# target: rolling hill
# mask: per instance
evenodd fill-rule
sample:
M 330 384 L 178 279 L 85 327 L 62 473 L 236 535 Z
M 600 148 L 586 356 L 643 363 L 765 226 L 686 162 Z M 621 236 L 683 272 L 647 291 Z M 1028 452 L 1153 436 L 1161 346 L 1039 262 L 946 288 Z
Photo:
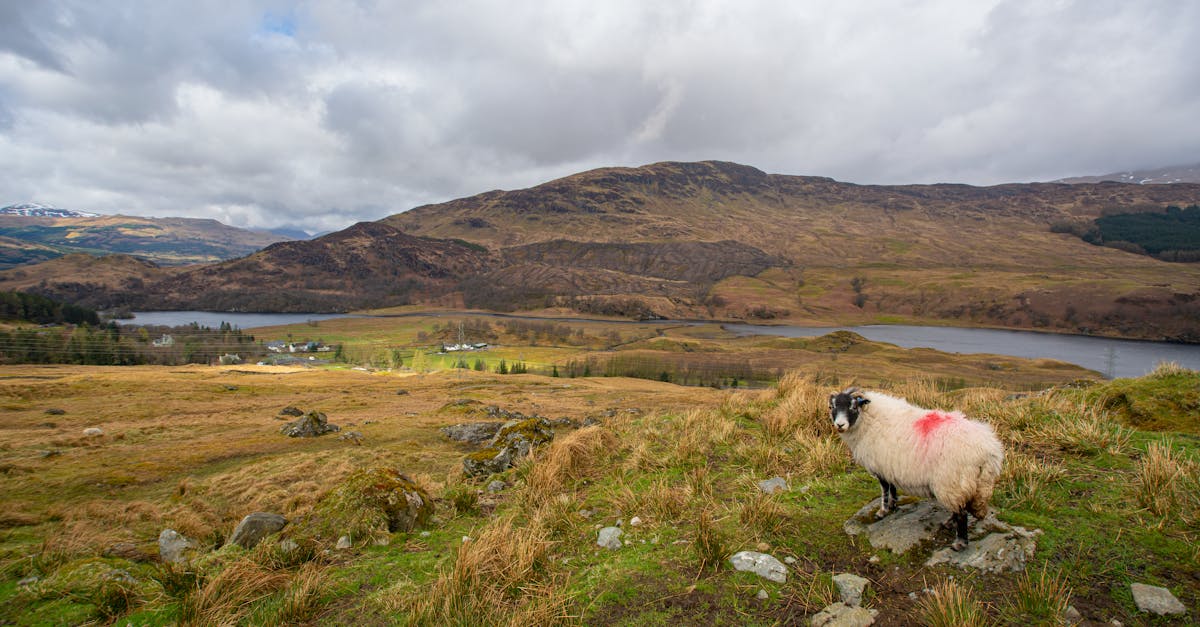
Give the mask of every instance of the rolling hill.
M 711 161 L 595 169 L 522 190 L 490 192 L 412 210 L 307 242 L 281 243 L 242 259 L 178 271 L 129 291 L 127 301 L 142 308 L 278 311 L 336 311 L 413 303 L 504 310 L 549 308 L 640 317 L 686 317 L 831 323 L 915 322 L 1029 328 L 1130 337 L 1200 341 L 1200 264 L 1172 263 L 1088 243 L 1051 227 L 1066 220 L 1088 220 L 1123 208 L 1193 204 L 1200 200 L 1200 184 L 1151 185 L 1034 183 L 978 187 L 963 185 L 860 186 L 826 178 L 769 174 L 744 165 Z M 48 279 L 37 288 L 53 296 L 55 281 Z M 11 277 L 0 273 L 0 289 L 10 289 Z
M 270 244 L 290 239 L 279 234 L 232 227 L 210 219 L 172 218 L 149 218 L 129 216 L 102 216 L 22 205 L 9 208 L 15 210 L 0 213 L 0 237 L 4 238 L 0 256 L 0 268 L 14 267 L 72 253 L 86 253 L 95 255 L 126 254 L 164 265 L 207 263 L 245 256 Z

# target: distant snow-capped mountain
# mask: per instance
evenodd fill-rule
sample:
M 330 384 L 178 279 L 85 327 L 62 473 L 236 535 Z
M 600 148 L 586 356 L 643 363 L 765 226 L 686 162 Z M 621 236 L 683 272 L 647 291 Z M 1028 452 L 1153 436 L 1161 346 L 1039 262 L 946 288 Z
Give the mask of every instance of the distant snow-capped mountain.
M 70 218 L 84 218 L 97 217 L 100 215 L 95 213 L 75 211 L 53 207 L 36 203 L 23 203 L 6 206 L 0 209 L 0 215 L 15 215 L 33 217 Z
M 1076 184 L 1081 183 L 1095 183 L 1109 181 L 1140 184 L 1200 183 L 1200 163 L 1188 165 L 1182 165 L 1156 169 L 1120 172 L 1113 173 L 1097 176 L 1083 176 L 1060 179 L 1053 182 Z

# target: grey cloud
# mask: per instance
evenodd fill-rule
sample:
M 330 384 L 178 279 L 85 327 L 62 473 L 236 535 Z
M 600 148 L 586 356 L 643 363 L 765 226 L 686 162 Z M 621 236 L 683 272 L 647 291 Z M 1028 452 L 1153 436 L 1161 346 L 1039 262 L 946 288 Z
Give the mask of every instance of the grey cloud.
M 1077 0 L 1057 3 L 1005 0 L 977 3 L 932 0 L 885 6 L 848 3 L 491 2 L 401 3 L 330 0 L 243 2 L 220 5 L 145 0 L 120 5 L 79 1 L 0 3 L 0 169 L 13 174 L 0 181 L 0 202 L 37 199 L 82 209 L 166 215 L 209 215 L 246 227 L 291 224 L 324 231 L 432 202 L 494 189 L 524 187 L 587 168 L 668 160 L 726 159 L 781 173 L 811 174 L 869 183 L 958 181 L 984 184 L 1194 162 L 1200 149 L 1200 65 L 1193 61 L 1200 29 L 1200 5 L 1182 0 L 1143 4 Z

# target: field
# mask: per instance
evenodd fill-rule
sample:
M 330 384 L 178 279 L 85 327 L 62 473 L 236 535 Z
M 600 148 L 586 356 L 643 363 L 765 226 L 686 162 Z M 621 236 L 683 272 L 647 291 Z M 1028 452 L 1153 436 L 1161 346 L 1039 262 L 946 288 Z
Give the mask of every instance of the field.
M 871 580 L 865 604 L 879 611 L 877 625 L 935 623 L 952 592 L 986 624 L 1054 624 L 1069 604 L 1094 623 L 1189 624 L 1200 610 L 1199 373 L 1166 366 L 1141 379 L 1102 382 L 1093 374 L 1061 364 L 903 350 L 844 335 L 798 340 L 730 338 L 711 326 L 668 328 L 573 322 L 564 329 L 505 327 L 505 320 L 450 317 L 342 320 L 255 331 L 259 337 L 312 335 L 344 344 L 360 366 L 0 367 L 0 501 L 0 624 L 619 624 L 802 624 L 836 598 L 831 575 L 850 571 Z M 921 405 L 959 408 L 994 425 L 1007 447 L 1007 463 L 994 503 L 1002 521 L 1044 531 L 1026 572 L 995 575 L 923 565 L 923 558 L 891 555 L 842 532 L 842 523 L 879 491 L 875 480 L 854 465 L 827 423 L 826 395 L 851 380 L 895 391 Z M 338 550 L 337 504 L 363 469 L 382 467 L 403 472 L 434 501 L 433 519 L 409 531 L 374 527 Z M 444 438 L 437 427 L 485 420 L 500 410 L 559 419 L 554 440 L 501 474 L 475 479 L 464 476 L 462 458 L 476 449 Z M 697 364 L 735 359 L 760 372 L 790 372 L 780 380 L 705 381 L 703 387 L 630 377 L 565 377 L 570 362 L 636 357 L 671 369 L 667 378 L 700 377 Z M 249 551 L 224 543 L 242 516 L 258 511 L 283 514 L 290 524 Z M 1166 586 L 1189 608 L 1186 618 L 1150 618 L 1133 607 L 1131 582 Z M 431 348 L 470 332 L 491 333 L 484 370 L 456 368 Z M 727 557 L 745 548 L 794 559 L 786 584 L 730 569 Z M 279 433 L 288 406 L 323 412 L 342 432 L 315 438 L 288 438 Z M 199 545 L 187 566 L 160 564 L 156 540 L 169 527 Z M 561 375 L 495 373 L 499 359 L 559 369 Z M 597 548 L 597 529 L 624 521 L 622 549 Z M 789 490 L 767 497 L 754 484 L 773 475 L 786 478 Z M 374 366 L 399 350 L 401 363 Z

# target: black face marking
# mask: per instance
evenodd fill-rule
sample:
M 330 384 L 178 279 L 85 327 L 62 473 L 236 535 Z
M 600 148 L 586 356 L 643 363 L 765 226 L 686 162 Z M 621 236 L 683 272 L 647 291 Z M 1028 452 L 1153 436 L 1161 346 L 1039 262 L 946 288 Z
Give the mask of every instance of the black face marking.
M 849 390 L 831 395 L 830 400 L 831 417 L 835 427 L 841 432 L 847 431 L 853 427 L 858 419 L 862 408 L 871 401 L 858 393 L 856 389 L 852 388 Z

